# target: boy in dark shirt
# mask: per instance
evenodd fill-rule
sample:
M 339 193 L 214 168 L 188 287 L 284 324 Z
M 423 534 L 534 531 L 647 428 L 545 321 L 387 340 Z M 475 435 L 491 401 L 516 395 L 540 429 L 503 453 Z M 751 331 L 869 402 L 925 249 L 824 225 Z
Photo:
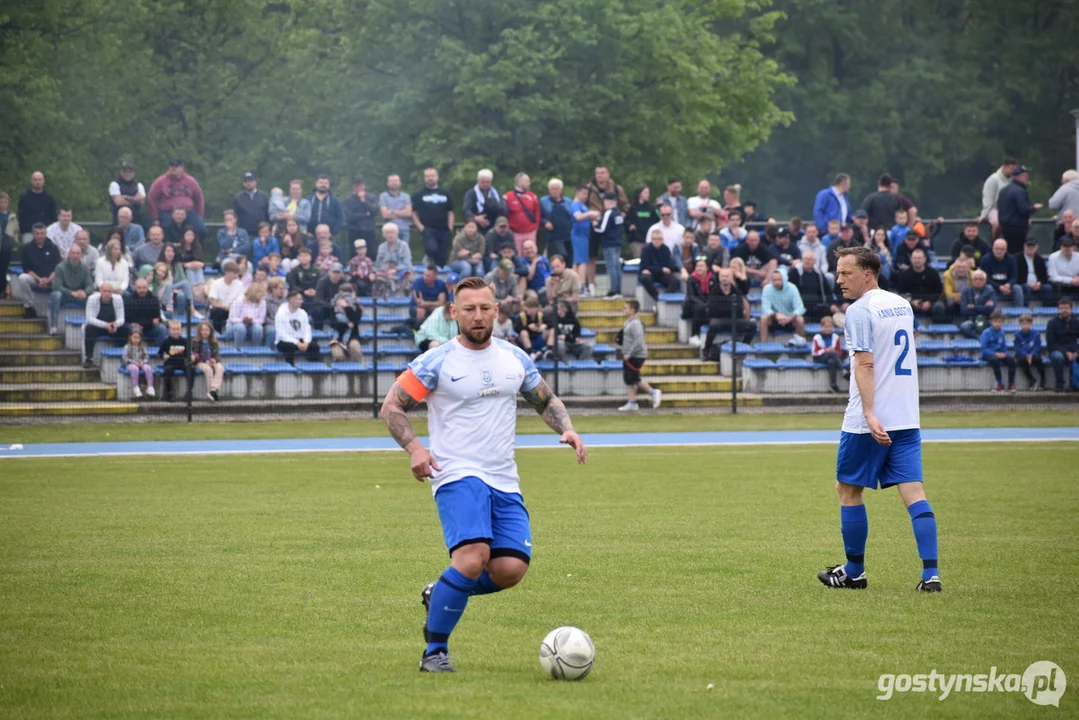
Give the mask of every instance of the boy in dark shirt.
M 182 326 L 179 320 L 171 320 L 168 325 L 168 335 L 161 344 L 158 353 L 159 357 L 164 358 L 164 393 L 163 400 L 171 403 L 174 399 L 174 389 L 173 385 L 175 371 L 179 370 L 186 374 L 187 364 L 190 348 L 187 338 L 182 335 Z

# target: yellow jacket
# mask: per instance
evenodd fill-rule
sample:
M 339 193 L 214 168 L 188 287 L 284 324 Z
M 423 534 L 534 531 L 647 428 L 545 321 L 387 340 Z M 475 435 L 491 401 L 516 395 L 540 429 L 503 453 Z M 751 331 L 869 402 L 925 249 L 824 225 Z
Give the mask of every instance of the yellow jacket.
M 954 263 L 946 269 L 943 274 L 943 290 L 946 300 L 951 303 L 956 303 L 960 302 L 961 296 L 961 292 L 956 289 L 956 280 L 953 272 L 955 267 Z M 969 274 L 974 271 L 968 270 L 968 283 L 969 281 Z

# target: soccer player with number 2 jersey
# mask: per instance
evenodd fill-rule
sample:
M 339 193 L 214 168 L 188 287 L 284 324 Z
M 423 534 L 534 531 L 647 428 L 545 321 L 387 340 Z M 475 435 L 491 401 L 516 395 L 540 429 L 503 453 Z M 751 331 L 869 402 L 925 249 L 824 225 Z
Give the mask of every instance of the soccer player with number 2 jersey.
M 912 308 L 904 298 L 879 288 L 880 259 L 868 248 L 845 248 L 838 251 L 837 285 L 852 303 L 846 313 L 845 338 L 851 360 L 850 396 L 844 418 L 837 460 L 837 488 L 840 504 L 841 529 L 847 562 L 821 571 L 817 577 L 828 588 L 866 589 L 865 551 L 868 533 L 868 522 L 862 491 L 896 486 L 910 516 L 917 547 L 922 563 L 922 578 L 916 589 L 921 592 L 940 592 L 936 518 L 923 490 L 917 361 L 914 343 L 915 324 Z

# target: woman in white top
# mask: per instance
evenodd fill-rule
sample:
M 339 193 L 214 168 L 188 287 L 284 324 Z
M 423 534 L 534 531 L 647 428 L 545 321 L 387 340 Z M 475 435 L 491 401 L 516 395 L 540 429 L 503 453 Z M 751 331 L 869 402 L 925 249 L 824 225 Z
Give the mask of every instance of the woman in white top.
M 113 238 L 106 243 L 104 250 L 95 267 L 95 287 L 100 288 L 103 284 L 108 283 L 112 285 L 114 290 L 122 293 L 127 290 L 130 282 L 130 267 L 128 263 L 122 256 L 122 250 L 120 242 Z

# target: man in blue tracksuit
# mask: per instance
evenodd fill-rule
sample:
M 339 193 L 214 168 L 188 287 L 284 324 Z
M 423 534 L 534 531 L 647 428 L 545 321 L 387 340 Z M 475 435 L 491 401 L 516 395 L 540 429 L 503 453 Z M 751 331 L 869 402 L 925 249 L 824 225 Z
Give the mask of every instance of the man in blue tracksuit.
M 828 228 L 828 222 L 833 219 L 839 220 L 841 226 L 850 221 L 851 213 L 849 198 L 850 179 L 847 174 L 839 173 L 831 186 L 820 191 L 815 198 L 813 213 L 814 220 L 818 228 L 823 231 Z

